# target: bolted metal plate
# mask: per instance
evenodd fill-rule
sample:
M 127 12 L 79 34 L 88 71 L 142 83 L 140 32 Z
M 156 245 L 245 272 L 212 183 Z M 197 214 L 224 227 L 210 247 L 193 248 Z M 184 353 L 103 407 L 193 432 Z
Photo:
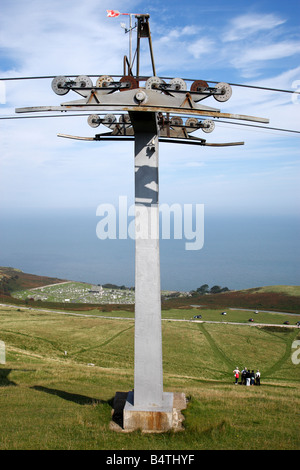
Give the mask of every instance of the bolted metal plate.
M 184 80 L 180 78 L 173 78 L 170 82 L 170 89 L 173 90 L 178 91 L 182 90 L 186 90 L 187 88 L 187 86 Z
M 181 126 L 183 125 L 183 121 L 181 117 L 179 116 L 173 116 L 171 119 L 171 126 Z
M 95 128 L 99 126 L 101 122 L 100 117 L 96 114 L 92 114 L 94 115 L 90 115 L 87 120 L 88 124 L 92 127 Z
M 121 114 L 119 118 L 119 123 L 130 123 L 130 118 L 129 114 Z
M 117 120 L 116 116 L 113 114 L 106 114 L 102 121 L 102 124 L 108 127 L 114 126 Z
M 198 129 L 199 127 L 199 122 L 197 118 L 195 118 L 191 117 L 193 118 L 188 118 L 185 123 L 186 128 L 187 132 L 192 132 Z
M 90 88 L 94 87 L 93 86 L 93 83 L 91 79 L 87 76 L 85 75 L 81 75 L 75 78 L 75 87 L 80 89 L 74 89 L 74 91 L 82 96 L 87 97 L 89 96 L 91 92 Z
M 96 81 L 96 87 L 102 88 L 103 87 L 107 87 L 114 81 L 112 77 L 108 75 L 102 75 L 104 76 L 100 76 Z
M 56 94 L 60 95 L 64 95 L 68 93 L 69 89 L 67 88 L 63 88 L 69 80 L 66 77 L 62 76 L 56 76 L 52 81 L 51 85 L 52 89 Z
M 136 79 L 134 77 L 130 76 L 124 76 L 120 79 L 120 83 L 123 83 L 121 84 L 126 86 L 125 87 L 121 87 L 120 90 L 121 91 L 125 91 L 138 88 L 138 83 Z
M 226 83 L 221 82 L 217 84 L 216 83 L 215 88 L 218 90 L 222 92 L 222 94 L 214 95 L 214 97 L 217 101 L 222 102 L 228 101 L 232 94 L 232 89 L 230 85 Z
M 202 80 L 197 80 L 193 82 L 191 86 L 190 91 L 195 92 L 203 91 L 203 89 L 208 88 L 208 83 L 206 81 Z
M 202 126 L 202 131 L 206 133 L 211 133 L 213 131 L 215 127 L 215 123 L 211 120 L 206 120 L 202 121 L 203 128 Z
M 83 88 L 89 88 L 93 87 L 93 83 L 91 79 L 87 76 L 85 75 L 81 75 L 77 77 L 76 78 L 75 80 L 76 86 Z
M 149 78 L 148 78 L 145 83 L 145 88 L 149 90 L 150 89 L 159 89 L 160 86 L 163 82 L 163 80 L 156 76 L 154 76 Z

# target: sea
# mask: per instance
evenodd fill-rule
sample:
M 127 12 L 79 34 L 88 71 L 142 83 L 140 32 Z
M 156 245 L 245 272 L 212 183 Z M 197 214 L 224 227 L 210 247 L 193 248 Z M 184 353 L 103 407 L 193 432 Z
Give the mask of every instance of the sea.
M 209 215 L 204 216 L 203 231 L 203 242 L 200 249 L 187 249 L 187 240 L 183 237 L 177 240 L 172 229 L 169 239 L 161 237 L 160 248 L 161 288 L 165 290 L 189 292 L 207 283 L 211 287 L 216 285 L 234 290 L 273 285 L 300 285 L 300 217 L 268 215 Z M 8 210 L 0 211 L 0 266 L 10 266 L 28 273 L 102 285 L 108 283 L 132 287 L 135 283 L 135 241 L 129 237 L 100 239 L 96 232 L 99 221 L 95 209 L 89 209 L 21 211 L 17 214 Z

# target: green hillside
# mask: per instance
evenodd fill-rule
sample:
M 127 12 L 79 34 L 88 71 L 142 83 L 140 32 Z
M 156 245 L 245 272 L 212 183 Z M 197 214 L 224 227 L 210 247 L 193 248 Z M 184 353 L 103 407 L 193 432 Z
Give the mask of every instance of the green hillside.
M 178 308 L 187 306 L 191 304 L 198 304 L 210 308 L 226 308 L 230 307 L 239 308 L 250 308 L 254 310 L 266 310 L 288 312 L 300 314 L 300 304 L 298 292 L 299 287 L 293 286 L 280 286 L 285 288 L 278 290 L 276 285 L 273 290 L 272 287 L 251 289 L 245 290 L 224 292 L 216 294 L 195 295 L 191 298 L 181 298 L 171 299 L 163 303 L 163 308 Z
M 272 286 L 268 286 L 260 287 L 244 290 L 241 292 L 246 292 L 254 294 L 257 293 L 276 293 L 293 296 L 300 297 L 300 286 L 293 286 L 279 285 L 276 285 Z
M 0 267 L 0 293 L 8 295 L 14 291 L 29 289 L 52 284 L 65 281 L 61 279 L 25 273 L 18 269 L 9 267 Z
M 184 392 L 189 401 L 185 412 L 184 431 L 159 434 L 124 433 L 112 431 L 110 427 L 113 398 L 117 391 L 125 392 L 133 389 L 134 365 L 134 319 L 112 319 L 96 316 L 63 315 L 56 312 L 0 306 L 0 339 L 6 344 L 6 364 L 0 364 L 0 449 L 67 450 L 111 450 L 184 450 L 237 449 L 252 450 L 267 449 L 298 450 L 300 446 L 299 433 L 299 410 L 300 400 L 299 373 L 299 355 L 300 329 L 295 327 L 263 326 L 259 327 L 248 324 L 200 323 L 192 321 L 180 321 L 180 309 L 173 313 L 177 321 L 166 320 L 162 321 L 163 347 L 164 391 Z M 234 386 L 233 371 L 236 366 L 261 370 L 261 387 Z
M 300 292 L 300 286 L 268 286 L 236 291 L 228 291 L 215 294 L 211 293 L 202 295 L 194 291 L 192 296 L 163 296 L 162 301 L 162 310 L 168 310 L 174 308 L 190 308 L 191 305 L 196 304 L 202 305 L 208 308 L 218 308 L 223 309 L 231 307 L 238 308 L 249 308 L 255 310 L 266 310 L 295 313 L 300 314 L 300 304 L 299 300 Z M 70 297 L 68 291 L 70 284 L 65 286 L 67 293 L 61 293 L 60 297 L 50 296 L 45 301 L 37 300 L 29 300 L 35 297 L 30 295 L 29 289 L 47 286 L 68 281 L 63 279 L 35 275 L 23 272 L 17 269 L 4 267 L 0 267 L 0 302 L 14 303 L 20 305 L 24 305 L 26 298 L 26 305 L 37 306 L 43 306 L 49 308 L 72 310 L 90 310 L 99 306 L 99 302 L 89 299 L 88 305 L 83 303 L 71 304 L 69 305 L 61 300 Z M 114 305 L 111 300 L 106 304 L 102 303 L 102 308 L 108 311 L 120 308 L 120 300 Z M 72 284 L 79 286 L 85 284 L 86 287 L 90 285 L 73 281 Z M 134 311 L 133 305 L 126 305 L 126 310 Z M 128 292 L 132 304 L 133 292 Z M 125 293 L 126 287 L 121 285 L 120 289 Z M 118 288 L 118 286 L 111 285 L 110 287 Z M 17 292 L 17 297 L 13 294 Z

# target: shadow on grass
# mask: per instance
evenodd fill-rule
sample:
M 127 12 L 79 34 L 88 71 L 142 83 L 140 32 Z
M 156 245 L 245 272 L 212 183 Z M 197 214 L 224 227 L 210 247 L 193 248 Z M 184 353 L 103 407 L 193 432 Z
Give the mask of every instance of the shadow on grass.
M 47 387 L 41 386 L 32 386 L 31 388 L 35 390 L 39 391 L 53 395 L 55 395 L 65 400 L 74 402 L 75 403 L 82 405 L 89 405 L 108 404 L 112 406 L 113 399 L 107 401 L 78 394 L 71 393 L 64 391 L 56 389 L 52 389 Z
M 117 392 L 116 396 L 108 400 L 104 400 L 90 397 L 83 395 L 71 393 L 64 391 L 50 388 L 42 386 L 32 386 L 31 389 L 43 392 L 48 394 L 57 396 L 65 400 L 70 401 L 76 403 L 80 405 L 97 405 L 101 404 L 108 405 L 112 408 L 112 421 L 116 423 L 118 426 L 123 427 L 123 409 L 125 405 L 127 396 L 127 392 Z
M 17 386 L 18 384 L 8 378 L 9 374 L 13 371 L 20 372 L 33 372 L 36 370 L 34 369 L 14 369 L 0 368 L 0 387 L 9 386 Z
M 10 380 L 9 380 L 8 376 L 13 369 L 2 369 L 1 367 L 0 372 L 0 387 L 9 386 L 14 386 L 18 385 L 14 382 Z

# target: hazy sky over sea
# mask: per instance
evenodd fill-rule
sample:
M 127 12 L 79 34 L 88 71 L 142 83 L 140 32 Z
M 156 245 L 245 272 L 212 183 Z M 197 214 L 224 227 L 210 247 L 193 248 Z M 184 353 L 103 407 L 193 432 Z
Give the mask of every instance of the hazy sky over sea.
M 210 4 L 192 0 L 183 3 L 178 0 L 163 2 L 156 0 L 150 2 L 129 0 L 102 1 L 98 0 L 63 2 L 56 0 L 2 0 L 0 23 L 0 78 L 56 75 L 123 74 L 123 56 L 128 53 L 128 36 L 120 26 L 121 22 L 128 23 L 128 17 L 107 18 L 106 9 L 116 9 L 123 13 L 149 13 L 156 69 L 159 76 L 198 79 L 260 86 L 300 92 L 300 34 L 299 22 L 300 4 L 298 0 L 283 3 L 266 0 L 246 2 L 217 0 Z M 231 221 L 235 231 L 227 233 L 228 244 L 223 248 L 223 227 L 206 233 L 204 249 L 192 254 L 185 251 L 182 264 L 195 273 L 197 259 L 204 256 L 210 242 L 219 247 L 219 257 L 232 251 L 228 261 L 249 271 L 251 265 L 240 265 L 234 251 L 239 245 L 247 260 L 253 246 L 250 232 L 241 232 L 245 245 L 236 234 L 236 227 L 250 227 L 257 238 L 265 218 L 272 216 L 273 226 L 279 228 L 282 220 L 291 221 L 299 215 L 299 180 L 300 134 L 216 122 L 215 131 L 206 135 L 200 130 L 195 134 L 212 142 L 246 141 L 244 146 L 217 148 L 160 144 L 160 202 L 171 204 L 204 204 L 206 222 L 213 217 Z M 129 205 L 133 202 L 134 180 L 133 143 L 82 142 L 58 138 L 57 133 L 92 137 L 96 132 L 87 123 L 87 116 L 73 117 L 0 120 L 0 212 L 9 214 L 19 232 L 16 248 L 0 252 L 0 264 L 20 265 L 16 253 L 26 258 L 25 248 L 36 261 L 37 237 L 32 233 L 35 244 L 22 246 L 20 233 L 24 228 L 19 222 L 21 213 L 33 218 L 38 214 L 52 222 L 55 212 L 67 220 L 77 212 L 91 217 L 90 236 L 94 238 L 97 219 L 93 219 L 99 204 L 110 203 L 117 206 L 120 196 L 127 196 Z M 252 115 L 271 119 L 269 126 L 300 131 L 300 95 L 239 87 L 233 87 L 233 95 L 227 103 L 217 103 L 212 97 L 204 103 L 210 106 L 217 107 L 226 112 Z M 77 97 L 55 95 L 51 88 L 51 79 L 0 81 L 0 117 L 15 117 L 15 108 L 27 106 L 56 105 Z M 299 236 L 299 225 L 284 225 L 292 230 L 281 230 L 280 246 L 285 245 L 286 264 L 299 259 L 299 251 L 289 238 Z M 165 240 L 162 244 L 162 276 L 166 276 L 174 261 L 172 249 L 164 251 Z M 147 44 L 142 43 L 141 74 L 152 75 Z M 254 253 L 267 256 L 271 263 L 279 249 L 268 255 L 268 245 L 257 240 Z M 85 248 L 73 231 L 71 236 L 79 257 L 84 259 Z M 41 233 L 40 261 L 52 243 Z M 116 282 L 119 277 L 118 265 L 111 261 L 111 275 L 107 281 Z M 11 225 L 1 222 L 1 237 L 6 240 L 11 236 Z M 121 241 L 111 241 L 112 254 L 124 251 Z M 290 282 L 291 272 L 297 273 L 292 267 L 288 276 L 278 277 L 278 282 Z M 208 277 L 219 283 L 227 278 L 221 275 L 218 282 L 216 271 Z M 58 242 L 65 244 L 58 229 L 57 251 L 61 253 Z M 289 262 L 288 246 L 293 246 L 294 256 Z M 210 273 L 211 261 L 206 257 L 206 270 Z M 264 264 L 256 263 L 256 269 L 264 269 Z M 273 272 L 269 283 L 277 280 Z M 84 224 L 81 214 L 77 220 Z M 97 248 L 101 242 L 96 237 Z M 203 283 L 208 281 L 203 274 Z

